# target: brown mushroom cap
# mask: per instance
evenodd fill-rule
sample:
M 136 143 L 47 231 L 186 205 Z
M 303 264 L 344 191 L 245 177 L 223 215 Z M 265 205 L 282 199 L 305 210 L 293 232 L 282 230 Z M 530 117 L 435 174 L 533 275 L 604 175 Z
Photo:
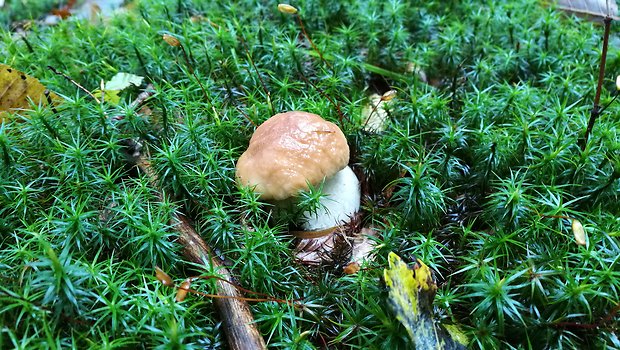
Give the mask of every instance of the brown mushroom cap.
M 250 141 L 248 149 L 241 155 L 236 166 L 236 178 L 241 185 L 254 187 L 255 191 L 261 194 L 261 199 L 268 199 L 280 200 L 293 196 L 300 191 L 308 188 L 307 183 L 316 184 L 320 182 L 325 178 L 329 178 L 347 165 L 349 160 L 349 148 L 345 137 L 341 130 L 333 123 L 326 121 L 316 114 L 299 111 L 291 111 L 274 115 L 257 128 Z

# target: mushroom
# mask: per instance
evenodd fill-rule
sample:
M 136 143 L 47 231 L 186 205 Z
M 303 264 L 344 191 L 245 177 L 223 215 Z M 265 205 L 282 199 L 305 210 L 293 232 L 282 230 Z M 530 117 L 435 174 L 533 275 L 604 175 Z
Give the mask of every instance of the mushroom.
M 360 209 L 360 194 L 359 181 L 351 169 L 347 166 L 349 159 L 349 149 L 345 136 L 335 124 L 324 120 L 318 115 L 301 111 L 291 111 L 274 115 L 257 128 L 250 141 L 248 149 L 241 155 L 236 166 L 236 177 L 239 184 L 253 187 L 263 200 L 282 201 L 295 196 L 301 191 L 308 189 L 308 185 L 316 185 L 324 181 L 319 210 L 313 214 L 306 212 L 302 214 L 303 218 L 302 226 L 304 230 L 311 231 L 323 230 L 340 225 Z

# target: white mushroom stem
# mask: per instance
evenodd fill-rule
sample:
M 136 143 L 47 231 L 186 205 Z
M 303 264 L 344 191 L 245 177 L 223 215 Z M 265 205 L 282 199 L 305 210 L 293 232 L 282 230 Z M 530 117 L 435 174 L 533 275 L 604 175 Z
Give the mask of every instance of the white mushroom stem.
M 322 193 L 325 195 L 320 198 L 321 207 L 315 213 L 305 212 L 302 214 L 303 218 L 302 226 L 304 230 L 310 231 L 321 230 L 341 225 L 349 221 L 352 216 L 360 209 L 360 183 L 353 171 L 348 166 L 338 172 L 332 177 L 325 180 Z

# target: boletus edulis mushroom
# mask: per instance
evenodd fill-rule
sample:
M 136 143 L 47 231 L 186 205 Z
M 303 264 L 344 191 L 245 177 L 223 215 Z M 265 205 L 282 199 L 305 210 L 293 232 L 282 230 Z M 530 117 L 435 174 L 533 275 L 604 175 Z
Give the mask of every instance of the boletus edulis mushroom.
M 259 194 L 261 199 L 269 201 L 281 201 L 297 195 L 300 191 L 307 190 L 310 185 L 318 185 L 324 180 L 319 210 L 315 213 L 304 212 L 301 224 L 304 230 L 311 231 L 325 230 L 343 224 L 360 209 L 360 190 L 358 178 L 347 165 L 349 161 L 349 148 L 344 134 L 335 124 L 327 121 L 315 114 L 299 111 L 291 111 L 274 115 L 258 127 L 251 138 L 248 149 L 241 155 L 236 166 L 236 178 L 239 184 L 251 187 Z

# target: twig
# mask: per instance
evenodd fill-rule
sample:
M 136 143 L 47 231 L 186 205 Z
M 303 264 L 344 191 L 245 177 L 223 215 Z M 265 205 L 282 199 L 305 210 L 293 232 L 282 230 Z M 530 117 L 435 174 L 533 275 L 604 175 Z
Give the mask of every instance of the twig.
M 348 117 L 345 117 L 342 112 L 339 103 L 336 102 L 324 92 L 317 86 L 308 79 L 300 69 L 299 73 L 303 80 L 314 88 L 325 98 L 335 107 L 339 118 L 340 128 L 344 127 L 344 126 L 343 122 L 345 118 L 350 125 L 352 123 L 351 122 Z
M 53 67 L 48 65 L 47 67 L 54 73 L 63 77 L 70 82 L 86 93 L 91 97 L 99 104 L 101 103 L 100 100 L 87 89 L 82 86 L 70 77 L 64 73 L 57 70 Z
M 224 283 L 223 280 L 229 281 L 233 279 L 231 273 L 213 253 L 211 249 L 194 229 L 182 214 L 178 213 L 173 216 L 174 228 L 178 234 L 178 241 L 183 247 L 183 252 L 186 258 L 196 263 L 205 265 L 216 271 L 223 278 L 216 281 L 217 295 L 213 302 L 221 317 L 230 349 L 236 350 L 247 349 L 266 349 L 266 345 L 256 326 L 252 313 L 244 297 L 237 288 L 229 283 Z M 139 169 L 147 175 L 151 184 L 155 187 L 157 186 L 157 175 L 151 166 L 149 160 L 140 156 L 135 163 Z M 163 197 L 162 192 L 158 196 Z
M 312 47 L 318 54 L 321 60 L 327 67 L 333 71 L 333 67 L 327 62 L 318 48 L 314 43 L 311 38 L 306 31 L 302 20 L 300 15 L 297 13 L 293 14 L 297 19 L 300 26 L 303 34 L 308 40 Z
M 603 40 L 603 44 L 600 64 L 599 67 L 599 71 L 597 87 L 593 106 L 585 133 L 581 143 L 581 150 L 584 151 L 596 120 L 601 115 L 600 97 L 604 78 L 606 61 L 610 31 L 612 19 L 610 16 L 606 16 L 604 20 L 604 27 L 605 25 Z

